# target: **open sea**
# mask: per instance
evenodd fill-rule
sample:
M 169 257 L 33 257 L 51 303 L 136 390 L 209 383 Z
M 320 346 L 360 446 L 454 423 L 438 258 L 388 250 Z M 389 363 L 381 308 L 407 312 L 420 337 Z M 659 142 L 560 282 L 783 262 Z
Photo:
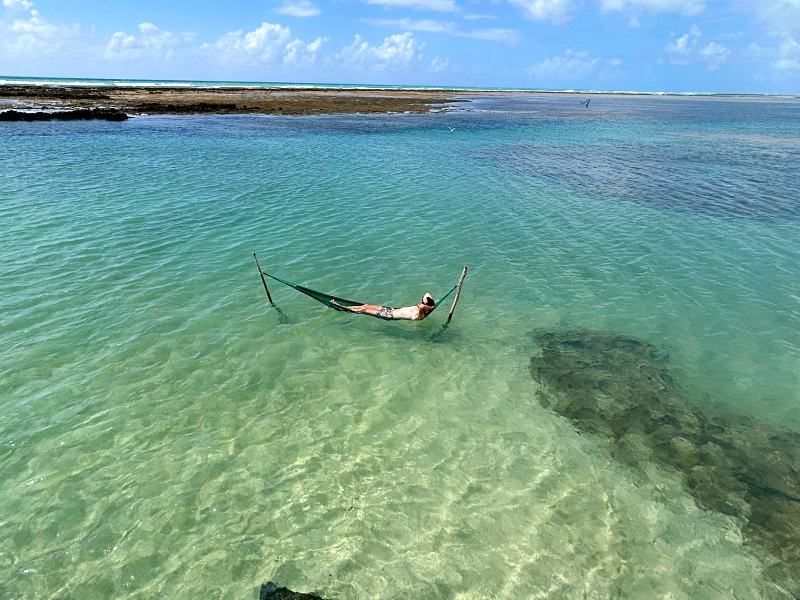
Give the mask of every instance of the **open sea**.
M 516 94 L 477 98 L 438 113 L 335 116 L 147 116 L 123 122 L 4 123 L 0 128 L 0 598 L 256 598 L 264 580 L 331 599 L 473 598 L 791 598 L 800 596 L 800 320 L 800 99 L 594 96 L 586 109 L 575 95 Z M 470 267 L 453 321 L 442 331 L 450 302 L 423 322 L 392 322 L 335 312 L 275 281 L 269 285 L 279 311 L 269 306 L 251 255 L 255 250 L 265 269 L 287 280 L 355 300 L 398 306 L 415 303 L 426 290 L 439 297 Z

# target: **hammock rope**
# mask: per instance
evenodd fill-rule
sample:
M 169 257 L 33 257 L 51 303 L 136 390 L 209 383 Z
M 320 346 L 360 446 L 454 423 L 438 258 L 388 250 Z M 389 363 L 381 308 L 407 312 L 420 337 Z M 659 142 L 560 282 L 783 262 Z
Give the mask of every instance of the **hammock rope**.
M 331 308 L 341 311 L 346 310 L 346 307 L 359 306 L 367 303 L 351 300 L 328 294 L 297 284 L 287 281 L 276 276 L 259 269 L 261 275 L 268 277 L 292 288 Z M 435 302 L 434 308 L 432 312 L 458 288 L 458 282 L 439 300 Z M 331 300 L 335 300 L 336 304 L 332 304 Z M 356 313 L 359 314 L 369 314 L 367 313 Z M 377 315 L 369 315 L 374 316 L 381 317 Z

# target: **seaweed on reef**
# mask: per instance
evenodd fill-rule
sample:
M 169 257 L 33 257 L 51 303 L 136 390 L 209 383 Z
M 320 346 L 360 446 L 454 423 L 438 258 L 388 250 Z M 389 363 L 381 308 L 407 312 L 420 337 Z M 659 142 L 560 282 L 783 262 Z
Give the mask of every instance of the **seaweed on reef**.
M 648 342 L 610 332 L 577 330 L 537 331 L 533 337 L 539 351 L 530 361 L 530 375 L 543 386 L 542 403 L 571 421 L 579 431 L 604 436 L 612 440 L 612 452 L 616 459 L 634 466 L 651 461 L 680 471 L 687 490 L 702 507 L 740 519 L 748 541 L 764 549 L 770 556 L 764 557 L 767 576 L 795 597 L 800 597 L 800 433 L 774 430 L 752 418 L 721 412 L 702 411 L 687 401 L 669 372 L 667 355 Z

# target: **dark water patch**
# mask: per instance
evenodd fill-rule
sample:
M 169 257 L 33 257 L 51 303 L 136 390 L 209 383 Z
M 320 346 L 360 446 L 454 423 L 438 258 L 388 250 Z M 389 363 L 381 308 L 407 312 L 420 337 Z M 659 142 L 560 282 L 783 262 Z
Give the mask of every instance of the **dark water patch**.
M 530 361 L 530 374 L 547 390 L 540 395 L 542 403 L 571 421 L 580 431 L 604 436 L 612 441 L 612 452 L 618 460 L 635 467 L 652 462 L 680 471 L 687 490 L 702 507 L 739 519 L 748 541 L 759 547 L 768 577 L 794 597 L 800 597 L 800 433 L 773 430 L 751 418 L 730 414 L 717 409 L 701 410 L 688 402 L 669 373 L 666 354 L 645 341 L 612 333 L 587 330 L 539 331 L 533 337 L 539 351 Z
M 703 215 L 761 220 L 797 220 L 800 216 L 800 154 L 800 148 L 789 145 L 776 145 L 733 142 L 714 136 L 705 141 L 668 134 L 651 139 L 587 139 L 586 135 L 567 142 L 548 139 L 483 150 L 481 155 L 491 161 L 501 161 L 522 174 L 552 182 L 608 201 L 623 200 L 664 210 Z
M 723 217 L 763 220 L 797 220 L 800 215 L 800 142 L 800 124 L 795 102 L 776 101 L 764 102 L 717 98 L 634 98 L 594 97 L 590 111 L 579 106 L 574 96 L 522 96 L 477 100 L 472 106 L 487 109 L 482 119 L 495 127 L 505 127 L 517 140 L 511 143 L 484 146 L 475 157 L 506 167 L 534 180 L 549 182 L 606 201 L 629 201 L 664 210 Z

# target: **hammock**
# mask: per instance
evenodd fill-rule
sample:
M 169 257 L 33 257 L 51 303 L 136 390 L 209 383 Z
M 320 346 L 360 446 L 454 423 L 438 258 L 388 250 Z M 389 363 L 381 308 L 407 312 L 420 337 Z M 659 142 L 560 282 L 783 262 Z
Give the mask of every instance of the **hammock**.
M 350 312 L 346 311 L 346 307 L 359 306 L 367 303 L 347 299 L 317 291 L 307 287 L 289 282 L 274 275 L 263 271 L 259 266 L 259 271 L 262 276 L 265 276 L 291 287 L 300 292 L 327 306 L 336 310 Z M 458 288 L 459 283 L 456 283 L 440 300 L 436 301 L 432 312 L 448 297 Z M 385 317 L 378 315 L 370 315 L 381 319 L 390 320 Z M 354 314 L 370 314 L 368 313 L 351 313 Z M 331 303 L 334 299 L 336 304 Z

